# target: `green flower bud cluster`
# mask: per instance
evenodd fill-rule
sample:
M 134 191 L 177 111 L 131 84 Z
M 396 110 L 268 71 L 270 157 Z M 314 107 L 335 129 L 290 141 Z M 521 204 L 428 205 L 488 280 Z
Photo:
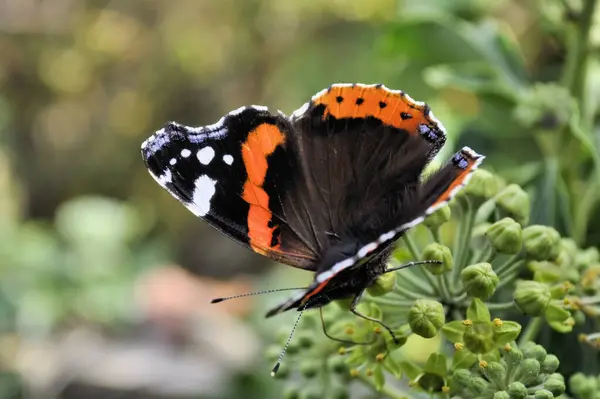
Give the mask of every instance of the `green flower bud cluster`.
M 483 355 L 497 351 L 497 349 L 516 339 L 522 329 L 518 323 L 510 321 L 504 321 L 497 318 L 491 320 L 491 316 L 489 311 L 485 304 L 478 298 L 474 298 L 467 310 L 467 319 L 461 321 L 457 320 L 445 324 L 441 331 L 450 342 L 454 343 L 456 348 L 461 352 L 461 363 L 465 363 L 474 362 L 477 358 L 476 354 Z
M 347 309 L 351 300 L 340 300 L 322 310 L 328 336 L 345 342 L 331 340 L 323 334 L 319 312 L 307 311 L 291 343 L 278 377 L 287 379 L 293 370 L 296 384 L 298 378 L 307 382 L 290 389 L 290 397 L 348 395 L 348 378 L 355 378 L 383 394 L 395 384 L 386 384 L 391 379 L 408 378 L 412 389 L 467 398 L 481 397 L 500 398 L 554 397 L 564 392 L 564 380 L 556 373 L 558 359 L 538 346 L 525 345 L 519 350 L 514 343 L 522 329 L 521 324 L 506 319 L 516 315 L 538 317 L 557 332 L 570 332 L 576 322 L 581 322 L 594 313 L 600 314 L 600 301 L 594 302 L 600 294 L 600 252 L 595 249 L 580 249 L 573 240 L 561 237 L 552 227 L 528 224 L 530 209 L 529 195 L 519 186 L 506 183 L 486 170 L 476 170 L 470 183 L 453 202 L 428 216 L 424 223 L 408 231 L 400 241 L 390 260 L 390 268 L 416 261 L 438 261 L 409 267 L 397 272 L 381 274 L 367 290 L 359 305 L 358 312 L 382 321 L 394 331 L 397 344 L 381 324 L 356 317 Z M 413 335 L 423 337 L 423 351 L 428 358 L 415 361 L 395 353 Z M 272 359 L 277 356 L 287 337 L 288 329 L 268 352 Z M 454 344 L 453 352 L 446 344 L 437 352 L 441 332 L 441 338 Z M 522 322 L 531 323 L 530 317 L 522 317 Z M 326 385 L 326 389 L 317 390 L 315 385 Z
M 514 117 L 523 127 L 542 132 L 547 131 L 558 131 L 566 126 L 576 107 L 575 102 L 568 90 L 563 86 L 553 83 L 539 83 L 532 86 L 520 99 L 519 103 L 514 112 Z
M 600 376 L 587 376 L 581 373 L 576 373 L 570 377 L 569 382 L 569 387 L 572 394 L 576 399 L 600 399 Z
M 450 381 L 450 385 L 452 396 L 487 398 L 501 398 L 522 399 L 530 397 L 550 398 L 557 397 L 565 392 L 565 384 L 563 376 L 556 372 L 560 363 L 556 356 L 547 354 L 546 350 L 542 347 L 533 343 L 527 343 L 520 348 L 514 343 L 510 343 L 470 368 L 455 368 Z

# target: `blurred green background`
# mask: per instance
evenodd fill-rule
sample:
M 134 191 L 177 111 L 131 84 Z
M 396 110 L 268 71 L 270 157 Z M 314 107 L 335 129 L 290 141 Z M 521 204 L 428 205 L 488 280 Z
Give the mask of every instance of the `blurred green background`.
M 285 323 L 286 318 L 262 320 L 263 302 L 277 299 L 268 297 L 209 306 L 212 297 L 271 287 L 297 285 L 311 276 L 269 262 L 232 242 L 197 219 L 156 184 L 147 173 L 139 154 L 140 143 L 168 120 L 194 126 L 213 123 L 230 110 L 246 104 L 264 104 L 291 114 L 315 93 L 335 82 L 381 83 L 429 103 L 449 132 L 442 159 L 463 144 L 489 156 L 484 166 L 523 186 L 533 195 L 534 221 L 551 225 L 584 246 L 600 242 L 596 167 L 598 158 L 595 115 L 600 95 L 600 65 L 595 58 L 600 36 L 595 14 L 581 22 L 570 19 L 568 4 L 580 5 L 578 1 L 488 0 L 302 0 L 119 0 L 0 0 L 0 398 L 280 398 L 282 389 L 267 376 L 270 369 L 262 352 L 266 332 Z

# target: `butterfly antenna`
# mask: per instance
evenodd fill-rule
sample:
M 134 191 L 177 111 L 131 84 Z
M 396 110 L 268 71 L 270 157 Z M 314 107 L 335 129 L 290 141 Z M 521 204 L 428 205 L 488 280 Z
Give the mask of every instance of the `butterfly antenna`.
M 305 289 L 308 287 L 296 287 L 292 288 L 283 288 L 266 290 L 241 294 L 236 295 L 227 297 L 216 298 L 212 299 L 210 303 L 217 303 L 228 300 L 233 299 L 251 296 L 253 296 L 272 293 L 284 291 Z
M 382 273 L 384 274 L 411 267 L 416 265 L 427 264 L 441 264 L 442 262 L 438 260 L 424 260 L 422 261 L 415 261 L 404 264 L 401 265 L 393 268 L 387 269 Z
M 284 356 L 293 336 L 296 329 L 298 325 L 303 313 L 306 308 L 306 304 L 300 311 L 300 312 L 295 322 L 286 342 L 280 354 L 277 362 L 273 368 L 271 372 L 271 376 L 274 377 L 279 369 Z

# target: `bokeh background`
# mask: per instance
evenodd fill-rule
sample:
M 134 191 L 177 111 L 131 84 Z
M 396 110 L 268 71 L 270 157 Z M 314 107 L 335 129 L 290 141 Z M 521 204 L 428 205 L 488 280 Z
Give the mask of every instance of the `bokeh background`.
M 235 244 L 194 217 L 149 177 L 139 155 L 140 142 L 171 119 L 192 126 L 213 123 L 228 111 L 246 104 L 262 104 L 291 113 L 317 92 L 335 82 L 383 83 L 429 103 L 450 134 L 442 159 L 464 143 L 489 156 L 485 165 L 510 181 L 525 185 L 533 196 L 534 221 L 553 225 L 582 245 L 597 245 L 600 240 L 594 170 L 597 157 L 593 118 L 600 88 L 600 65 L 592 58 L 587 73 L 577 69 L 578 59 L 569 48 L 582 46 L 564 7 L 569 1 L 499 0 L 219 0 L 0 0 L 0 398 L 281 398 L 281 388 L 270 379 L 263 349 L 273 330 L 291 327 L 286 318 L 263 320 L 265 304 L 278 300 L 273 296 L 208 305 L 210 298 L 259 289 L 302 284 L 312 276 L 270 262 Z M 591 15 L 590 46 L 600 45 L 600 29 Z M 549 144 L 557 131 L 567 137 L 559 148 Z M 573 115 L 588 115 L 590 124 L 581 126 Z

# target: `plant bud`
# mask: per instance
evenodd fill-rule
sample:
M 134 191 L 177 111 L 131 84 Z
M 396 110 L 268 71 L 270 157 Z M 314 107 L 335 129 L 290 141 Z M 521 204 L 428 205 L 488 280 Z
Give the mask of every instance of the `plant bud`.
M 493 248 L 500 253 L 507 254 L 516 254 L 520 252 L 522 244 L 522 230 L 521 225 L 510 218 L 506 217 L 498 221 L 487 229 L 486 234 Z
M 426 217 L 424 221 L 424 225 L 430 228 L 434 229 L 439 227 L 450 220 L 451 216 L 451 211 L 450 206 L 446 205 L 436 211 L 432 214 Z
M 579 270 L 584 269 L 597 262 L 600 261 L 600 253 L 598 249 L 594 247 L 590 247 L 586 249 L 578 252 L 575 257 L 575 262 Z
M 453 374 L 453 378 L 456 383 L 463 387 L 467 387 L 472 383 L 470 382 L 473 377 L 471 373 L 466 369 L 457 369 Z
M 486 380 L 480 377 L 472 377 L 470 381 L 469 388 L 471 390 L 478 396 L 484 392 L 485 392 L 489 384 Z
M 565 383 L 561 379 L 550 378 L 545 381 L 544 386 L 543 384 L 544 388 L 545 389 L 551 392 L 554 396 L 558 396 L 564 393 L 566 389 Z
M 505 212 L 509 216 L 513 218 L 518 224 L 525 225 L 529 222 L 530 208 L 530 202 L 528 194 L 519 186 L 515 184 L 511 184 L 500 191 L 496 197 L 496 201 L 498 208 Z
M 545 348 L 540 345 L 536 344 L 532 345 L 528 345 L 527 347 L 522 347 L 525 358 L 532 358 L 538 360 L 540 363 L 544 361 L 547 355 L 547 350 L 546 352 Z
M 445 314 L 442 304 L 436 301 L 427 299 L 417 299 L 410 309 L 408 319 L 411 330 L 418 335 L 425 338 L 431 338 L 437 335 L 445 322 Z
M 523 244 L 528 257 L 535 260 L 554 260 L 560 255 L 560 235 L 556 230 L 550 227 L 541 225 L 533 225 L 523 229 Z
M 492 296 L 499 282 L 499 278 L 493 270 L 491 264 L 487 263 L 480 263 L 468 266 L 461 271 L 461 278 L 463 286 L 468 295 L 483 299 L 487 299 Z
M 440 264 L 428 264 L 425 266 L 429 272 L 435 275 L 440 275 L 447 271 L 451 271 L 453 267 L 453 259 L 451 251 L 448 247 L 438 243 L 432 243 L 426 246 L 421 257 L 425 260 L 437 260 L 441 262 Z
M 493 399 L 510 399 L 510 395 L 505 391 L 499 391 L 494 393 Z
M 554 397 L 554 395 L 549 391 L 545 389 L 541 389 L 536 391 L 535 390 L 534 398 L 537 399 L 553 399 Z
M 574 395 L 579 398 L 589 398 L 593 395 L 597 388 L 597 383 L 593 377 L 588 377 L 581 373 L 574 373 L 569 380 L 570 389 Z
M 379 275 L 376 279 L 374 284 L 367 288 L 368 293 L 373 296 L 382 296 L 392 291 L 393 291 L 396 281 L 396 274 L 392 272 L 391 273 L 387 273 Z
M 489 362 L 487 369 L 487 375 L 491 382 L 495 384 L 497 388 L 498 387 L 503 387 L 505 383 L 506 379 L 506 369 L 501 363 L 497 362 Z
M 527 389 L 523 383 L 517 381 L 510 384 L 509 384 L 508 388 L 508 392 L 511 399 L 523 399 L 527 397 L 528 393 Z
M 476 169 L 469 183 L 463 191 L 464 195 L 474 199 L 479 203 L 483 203 L 484 201 L 493 197 L 498 193 L 500 184 L 499 180 L 491 173 L 482 169 Z
M 285 399 L 299 399 L 299 389 L 295 386 L 290 386 L 286 388 L 283 395 L 283 398 Z
M 528 385 L 534 383 L 539 374 L 541 368 L 540 364 L 537 360 L 530 358 L 525 358 L 521 363 L 519 369 L 515 378 L 523 383 L 523 384 Z
M 539 316 L 543 314 L 551 300 L 551 295 L 547 286 L 535 281 L 525 280 L 517 281 L 516 289 L 514 293 L 514 300 L 518 308 L 525 313 L 531 316 Z
M 299 369 L 300 369 L 300 373 L 306 378 L 308 379 L 312 378 L 317 375 L 319 371 L 320 363 L 312 360 L 306 360 L 302 362 L 301 363 Z

